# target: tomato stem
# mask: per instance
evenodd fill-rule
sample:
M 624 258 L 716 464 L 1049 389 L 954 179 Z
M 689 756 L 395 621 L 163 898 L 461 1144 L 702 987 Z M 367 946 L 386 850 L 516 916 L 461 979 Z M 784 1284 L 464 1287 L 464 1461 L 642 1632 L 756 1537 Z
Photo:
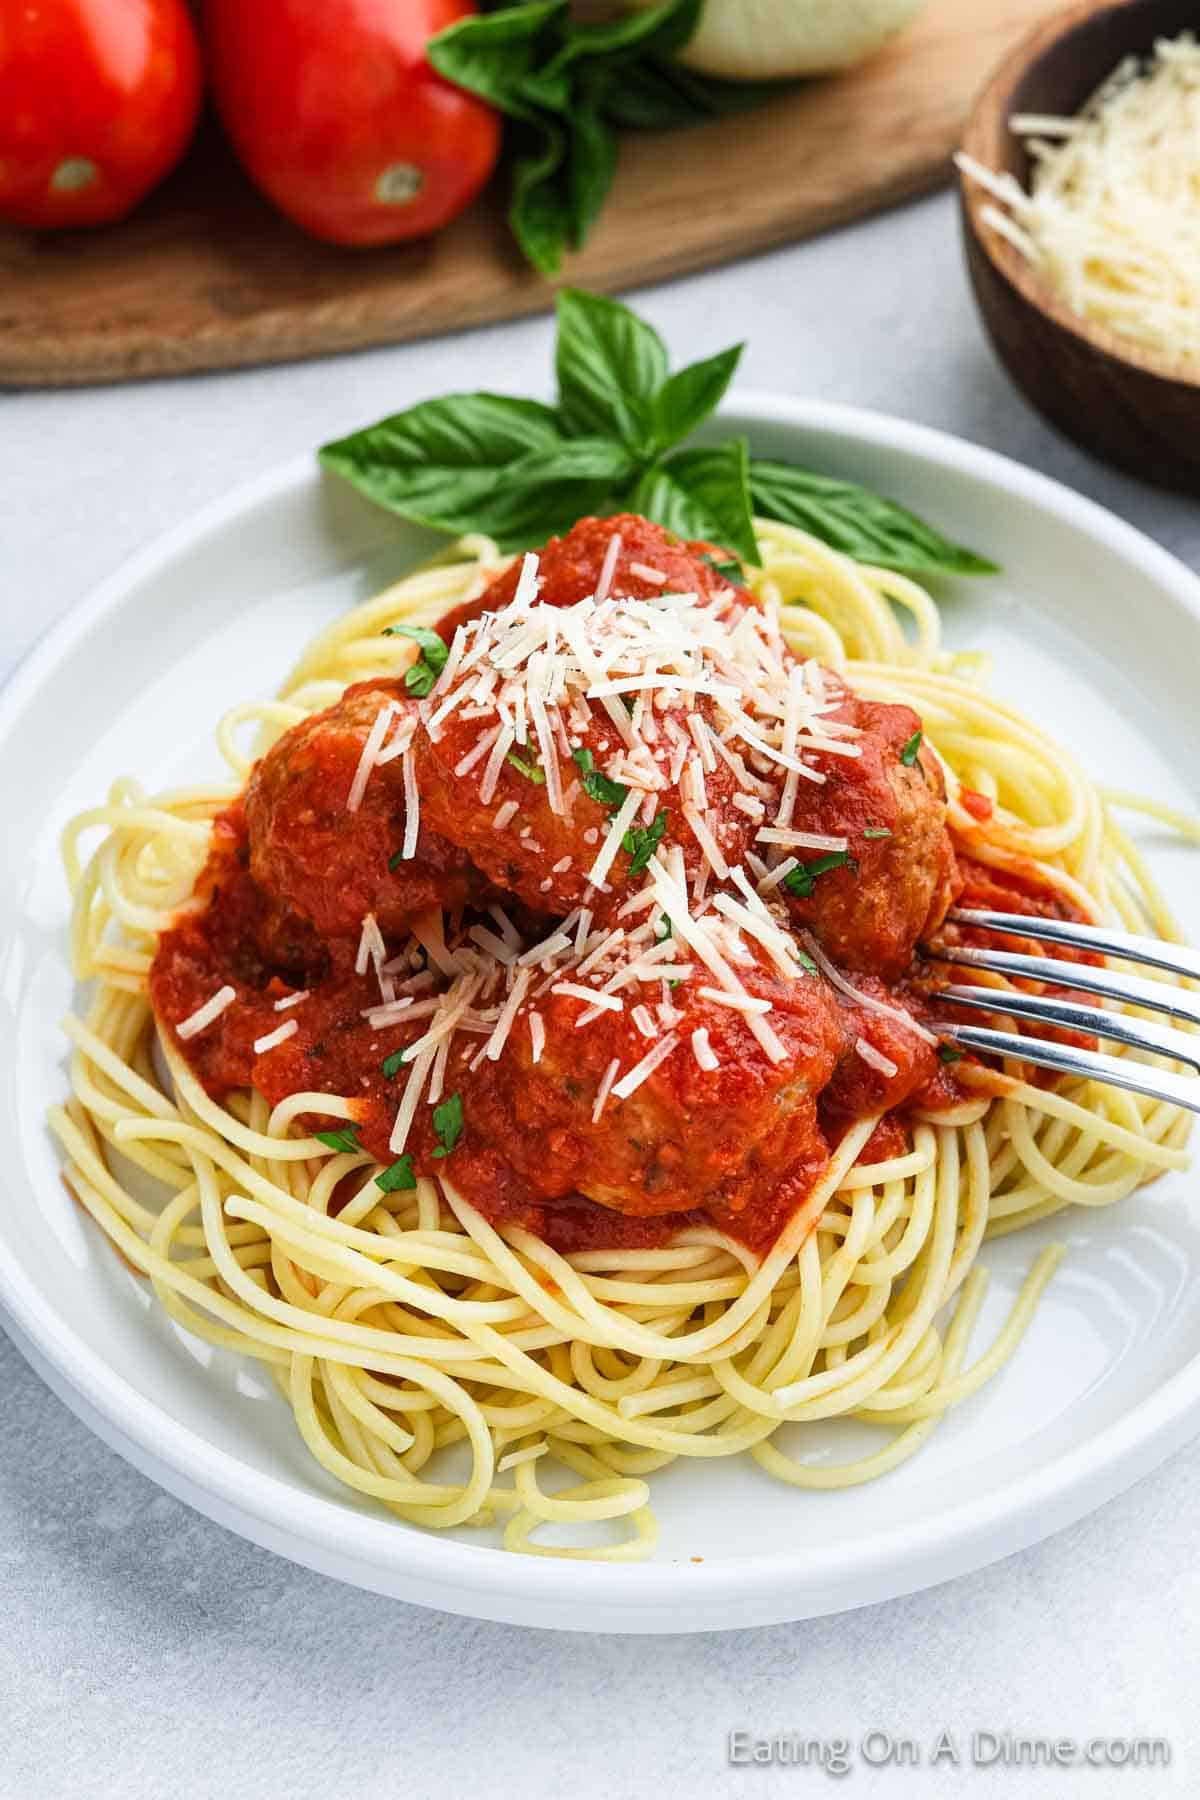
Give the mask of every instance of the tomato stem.
M 51 191 L 59 193 L 77 192 L 93 184 L 97 180 L 99 172 L 95 163 L 89 158 L 76 156 L 66 158 L 58 164 L 50 179 L 49 186 Z
M 386 205 L 405 205 L 411 203 L 420 192 L 424 184 L 424 173 L 418 166 L 404 161 L 388 165 L 377 177 L 375 185 L 375 198 Z

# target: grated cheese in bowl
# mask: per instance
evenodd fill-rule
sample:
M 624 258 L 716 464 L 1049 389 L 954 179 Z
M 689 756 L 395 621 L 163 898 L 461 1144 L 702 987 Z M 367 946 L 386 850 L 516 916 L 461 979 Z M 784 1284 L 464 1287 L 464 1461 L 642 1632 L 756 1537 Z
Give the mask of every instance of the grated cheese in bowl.
M 960 152 L 957 167 L 1000 203 L 983 207 L 982 221 L 1016 247 L 1072 311 L 1160 359 L 1200 372 L 1200 44 L 1192 33 L 1158 41 L 1150 58 L 1127 57 L 1073 117 L 1013 115 L 1009 127 L 1026 142 L 1033 164 L 1028 193 L 1011 174 L 994 172 Z

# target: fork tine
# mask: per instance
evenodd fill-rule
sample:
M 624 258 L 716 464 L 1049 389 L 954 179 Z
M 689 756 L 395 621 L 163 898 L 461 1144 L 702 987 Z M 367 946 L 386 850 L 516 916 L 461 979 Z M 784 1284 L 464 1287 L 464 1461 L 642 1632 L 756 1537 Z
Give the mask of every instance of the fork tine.
M 1091 951 L 1200 980 L 1200 950 L 1145 936 L 1049 918 L 953 907 L 946 917 L 952 922 Z
M 1106 1053 L 1085 1051 L 1016 1033 L 950 1023 L 936 1026 L 938 1033 L 967 1049 L 1016 1059 L 1061 1073 L 1083 1076 L 1200 1112 L 1200 1078 L 1159 1069 Z
M 1019 990 L 1001 990 L 976 986 L 954 985 L 941 990 L 938 997 L 958 1005 L 1029 1020 L 1120 1042 L 1142 1051 L 1184 1061 L 1200 1072 L 1200 1039 L 1170 1027 L 1047 995 L 1032 995 Z
M 933 960 L 974 967 L 1011 977 L 1025 977 L 1045 984 L 1088 992 L 1178 1017 L 1200 1026 L 1200 994 L 1179 989 L 1170 984 L 1090 965 L 1025 954 L 963 946 L 948 946 L 927 952 Z

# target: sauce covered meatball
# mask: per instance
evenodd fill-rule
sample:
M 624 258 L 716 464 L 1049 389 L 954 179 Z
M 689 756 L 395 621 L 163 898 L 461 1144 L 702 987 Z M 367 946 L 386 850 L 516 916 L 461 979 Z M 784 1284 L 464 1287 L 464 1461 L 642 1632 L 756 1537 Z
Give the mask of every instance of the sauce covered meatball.
M 586 997 L 552 990 L 536 1002 L 541 1028 L 535 1041 L 524 1022 L 509 1038 L 504 1056 L 463 1076 L 462 1089 L 471 1138 L 452 1173 L 461 1189 L 486 1207 L 508 1196 L 507 1214 L 552 1233 L 554 1208 L 577 1195 L 624 1218 L 641 1219 L 699 1210 L 719 1225 L 751 1225 L 761 1241 L 763 1214 L 777 1221 L 783 1195 L 794 1205 L 822 1169 L 828 1152 L 817 1125 L 816 1100 L 847 1048 L 844 1014 L 827 983 L 807 973 L 788 980 L 759 959 L 738 971 L 747 996 L 768 1002 L 780 1060 L 771 1061 L 739 1012 L 702 995 L 702 976 L 678 986 L 664 1007 L 657 981 L 623 989 L 624 1010 L 590 1018 Z M 662 1062 L 640 1081 L 637 1067 L 665 1049 Z M 699 1059 L 692 1044 L 701 1032 Z
M 242 801 L 219 820 L 193 908 L 161 939 L 150 982 L 156 1014 L 212 1094 L 251 1085 L 273 1103 L 298 1093 L 339 1096 L 340 1139 L 380 1160 L 384 1193 L 438 1175 L 494 1222 L 527 1228 L 561 1249 L 657 1245 L 687 1225 L 714 1226 L 762 1250 L 807 1196 L 851 1122 L 954 1100 L 953 1077 L 939 1060 L 912 952 L 939 926 L 961 883 L 947 829 L 944 778 L 911 708 L 862 699 L 837 676 L 789 651 L 772 608 L 758 605 L 723 552 L 627 516 L 586 520 L 510 570 L 440 627 L 448 653 L 425 695 L 392 678 L 361 682 L 284 734 L 253 769 Z
M 245 795 L 251 872 L 264 891 L 309 921 L 321 936 L 358 935 L 369 912 L 386 932 L 398 930 L 416 913 L 435 904 L 454 910 L 483 892 L 485 884 L 461 849 L 423 827 L 413 857 L 399 861 L 405 830 L 405 801 L 399 760 L 374 769 L 353 806 L 352 794 L 367 740 L 383 708 L 393 706 L 403 713 L 413 706 L 400 683 L 374 680 L 350 687 L 335 704 L 291 727 L 253 768 Z
M 864 700 L 848 692 L 833 716 L 856 728 L 858 735 L 846 741 L 859 750 L 855 757 L 814 752 L 813 763 L 825 777 L 824 784 L 803 783 L 792 821 L 799 830 L 847 840 L 847 859 L 826 869 L 811 849 L 799 852 L 802 866 L 785 886 L 795 922 L 811 930 L 832 960 L 849 970 L 872 972 L 892 981 L 906 972 L 915 949 L 941 922 L 959 884 L 952 845 L 946 829 L 946 793 L 940 764 L 922 742 L 920 719 L 909 707 Z M 808 878 L 803 871 L 811 866 L 819 871 Z

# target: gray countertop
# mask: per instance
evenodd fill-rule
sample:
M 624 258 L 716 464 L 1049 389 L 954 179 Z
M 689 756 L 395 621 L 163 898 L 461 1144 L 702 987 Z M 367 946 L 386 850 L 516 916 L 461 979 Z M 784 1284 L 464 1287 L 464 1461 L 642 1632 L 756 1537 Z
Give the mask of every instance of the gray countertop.
M 1200 1792 L 1200 1707 L 1197 1703 L 1200 1443 L 1078 1526 L 987 1571 L 911 1598 L 812 1623 L 733 1634 L 645 1639 L 568 1637 L 447 1617 L 347 1589 L 246 1544 L 164 1495 L 87 1434 L 0 1336 L 0 1796 L 65 1796 L 353 1796 L 598 1795 L 794 1794 L 834 1779 L 816 1768 L 730 1768 L 726 1733 L 791 1731 L 856 1745 L 844 1784 L 857 1795 L 946 1792 L 1157 1796 Z M 90 391 L 0 397 L 0 678 L 54 620 L 136 547 L 247 477 L 381 413 L 449 388 L 538 389 L 547 379 L 551 326 L 542 319 L 309 365 Z M 682 360 L 745 336 L 744 382 L 880 408 L 962 434 L 1053 474 L 1113 508 L 1200 568 L 1200 508 L 1106 471 L 1049 432 L 1012 391 L 985 347 L 964 282 L 951 202 L 945 195 L 837 235 L 645 293 L 637 300 Z M 974 1731 L 1066 1737 L 1157 1735 L 1171 1740 L 1170 1768 L 1061 1771 L 970 1764 Z M 872 1767 L 860 1745 L 870 1730 L 918 1740 L 925 1768 Z M 953 1730 L 963 1763 L 927 1767 L 936 1733 Z

